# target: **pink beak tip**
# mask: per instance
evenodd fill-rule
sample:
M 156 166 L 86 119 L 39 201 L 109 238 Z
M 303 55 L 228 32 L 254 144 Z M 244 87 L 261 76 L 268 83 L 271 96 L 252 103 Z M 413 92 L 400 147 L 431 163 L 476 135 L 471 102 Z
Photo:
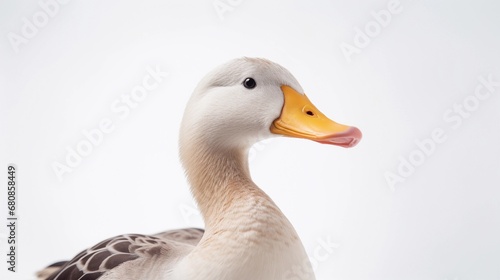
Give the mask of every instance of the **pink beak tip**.
M 335 134 L 334 135 L 325 137 L 317 141 L 324 144 L 329 144 L 341 146 L 346 148 L 350 148 L 355 146 L 359 143 L 362 138 L 362 134 L 360 130 L 358 128 L 354 127 L 350 127 L 349 129 L 344 132 Z

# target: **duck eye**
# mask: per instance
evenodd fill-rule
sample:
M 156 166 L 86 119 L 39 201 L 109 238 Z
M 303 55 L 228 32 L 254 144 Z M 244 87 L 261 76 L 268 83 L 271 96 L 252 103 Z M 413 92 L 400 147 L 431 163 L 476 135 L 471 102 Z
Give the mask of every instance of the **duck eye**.
M 249 78 L 246 78 L 243 82 L 244 87 L 248 89 L 252 89 L 256 87 L 256 82 L 253 78 L 247 77 Z

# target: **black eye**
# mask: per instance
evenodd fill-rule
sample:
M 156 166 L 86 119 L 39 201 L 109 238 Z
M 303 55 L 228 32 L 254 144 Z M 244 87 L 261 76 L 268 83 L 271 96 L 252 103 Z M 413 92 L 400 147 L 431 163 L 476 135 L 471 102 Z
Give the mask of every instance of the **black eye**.
M 244 87 L 248 89 L 252 89 L 256 87 L 256 81 L 252 78 L 248 77 L 250 78 L 246 78 L 243 82 Z

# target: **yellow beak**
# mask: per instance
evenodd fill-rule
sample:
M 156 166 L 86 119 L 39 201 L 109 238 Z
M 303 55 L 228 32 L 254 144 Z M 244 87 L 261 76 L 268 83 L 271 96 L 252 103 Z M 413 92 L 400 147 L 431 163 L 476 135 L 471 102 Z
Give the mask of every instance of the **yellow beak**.
M 270 129 L 272 133 L 288 136 L 307 139 L 326 144 L 331 144 L 346 147 L 353 147 L 361 140 L 362 135 L 359 129 L 337 123 L 329 119 L 314 106 L 305 95 L 299 93 L 289 86 L 281 86 L 284 96 L 284 105 L 280 116 L 273 123 Z

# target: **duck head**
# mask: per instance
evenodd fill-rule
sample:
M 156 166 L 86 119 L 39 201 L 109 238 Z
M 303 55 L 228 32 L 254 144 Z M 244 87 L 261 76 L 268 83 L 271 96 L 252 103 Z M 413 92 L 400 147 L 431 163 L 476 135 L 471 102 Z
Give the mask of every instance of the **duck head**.
M 306 139 L 325 144 L 330 144 L 345 147 L 353 147 L 360 141 L 362 134 L 357 128 L 340 124 L 328 118 L 312 104 L 297 81 L 290 72 L 281 66 L 268 60 L 257 58 L 241 58 L 230 61 L 218 67 L 208 74 L 197 86 L 186 108 L 181 129 L 181 143 L 188 135 L 192 140 L 214 146 L 218 146 L 247 148 L 256 142 L 277 135 Z

